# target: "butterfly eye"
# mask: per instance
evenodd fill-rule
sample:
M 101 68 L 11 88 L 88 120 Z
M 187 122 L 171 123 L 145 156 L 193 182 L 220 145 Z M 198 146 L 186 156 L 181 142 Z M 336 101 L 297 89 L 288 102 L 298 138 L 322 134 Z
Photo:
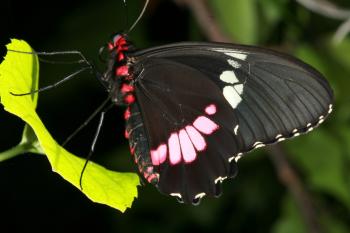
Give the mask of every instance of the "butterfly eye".
M 122 35 L 121 34 L 118 34 L 114 35 L 112 40 L 113 42 L 114 48 L 119 42 L 119 41 L 122 37 Z

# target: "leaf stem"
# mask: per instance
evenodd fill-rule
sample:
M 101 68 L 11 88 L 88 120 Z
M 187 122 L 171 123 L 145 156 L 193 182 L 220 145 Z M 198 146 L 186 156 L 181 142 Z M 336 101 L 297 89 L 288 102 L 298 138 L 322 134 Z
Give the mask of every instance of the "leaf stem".
M 22 154 L 26 152 L 28 152 L 28 147 L 30 147 L 31 146 L 27 143 L 22 143 L 9 149 L 5 151 L 0 153 L 0 162 L 2 162 L 4 161 L 12 158 Z

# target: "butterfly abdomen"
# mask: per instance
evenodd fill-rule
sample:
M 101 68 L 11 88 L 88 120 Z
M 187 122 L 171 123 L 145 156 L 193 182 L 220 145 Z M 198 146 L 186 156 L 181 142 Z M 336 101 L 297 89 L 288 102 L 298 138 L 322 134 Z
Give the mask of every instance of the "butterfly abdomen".
M 126 125 L 125 136 L 129 141 L 130 151 L 132 155 L 140 173 L 149 183 L 156 185 L 159 180 L 159 174 L 154 171 L 152 162 L 149 155 L 149 147 L 147 138 L 142 118 L 139 108 L 135 102 L 129 106 L 126 110 L 124 116 L 126 121 Z

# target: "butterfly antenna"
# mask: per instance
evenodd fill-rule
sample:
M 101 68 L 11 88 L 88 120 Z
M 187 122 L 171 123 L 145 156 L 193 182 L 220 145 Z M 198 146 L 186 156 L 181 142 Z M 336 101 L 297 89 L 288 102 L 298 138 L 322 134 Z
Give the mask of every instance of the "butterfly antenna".
M 149 1 L 150 0 L 146 0 L 146 1 L 142 10 L 140 14 L 131 27 L 129 28 L 128 33 L 130 33 L 140 20 L 144 14 L 148 5 Z
M 125 13 L 125 18 L 126 28 L 129 24 L 128 11 L 128 9 L 127 4 L 125 0 L 123 0 L 124 5 L 123 3 L 125 9 L 126 15 Z

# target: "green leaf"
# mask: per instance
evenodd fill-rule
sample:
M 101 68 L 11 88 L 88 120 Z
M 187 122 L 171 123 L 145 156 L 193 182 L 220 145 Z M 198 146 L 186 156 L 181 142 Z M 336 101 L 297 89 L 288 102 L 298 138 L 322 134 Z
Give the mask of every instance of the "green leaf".
M 233 39 L 236 43 L 256 44 L 259 38 L 258 35 L 258 23 L 257 0 L 222 0 L 218 1 L 216 0 L 214 1 L 210 1 L 211 6 L 212 5 L 218 19 L 222 24 L 224 28 Z
M 80 174 L 82 170 L 85 160 L 70 153 L 59 145 L 55 141 L 47 130 L 35 111 L 37 100 L 37 95 L 15 96 L 9 93 L 26 93 L 36 89 L 37 85 L 39 68 L 37 56 L 32 54 L 9 51 L 6 56 L 4 62 L 0 64 L 0 88 L 1 102 L 5 110 L 19 117 L 30 126 L 25 128 L 24 132 L 24 136 L 21 143 L 29 143 L 35 145 L 36 137 L 38 141 L 37 145 L 26 150 L 31 152 L 40 153 L 44 152 L 48 158 L 53 170 L 76 187 L 80 189 L 79 182 Z M 90 161 L 83 175 L 83 193 L 95 202 L 105 204 L 124 212 L 132 203 L 137 194 L 137 185 L 139 185 L 139 179 L 137 175 L 133 173 L 121 173 L 108 170 L 105 168 Z M 33 51 L 26 42 L 18 40 L 12 40 L 12 42 L 7 46 L 8 50 L 27 52 Z M 30 130 L 30 127 L 35 133 L 35 137 Z

